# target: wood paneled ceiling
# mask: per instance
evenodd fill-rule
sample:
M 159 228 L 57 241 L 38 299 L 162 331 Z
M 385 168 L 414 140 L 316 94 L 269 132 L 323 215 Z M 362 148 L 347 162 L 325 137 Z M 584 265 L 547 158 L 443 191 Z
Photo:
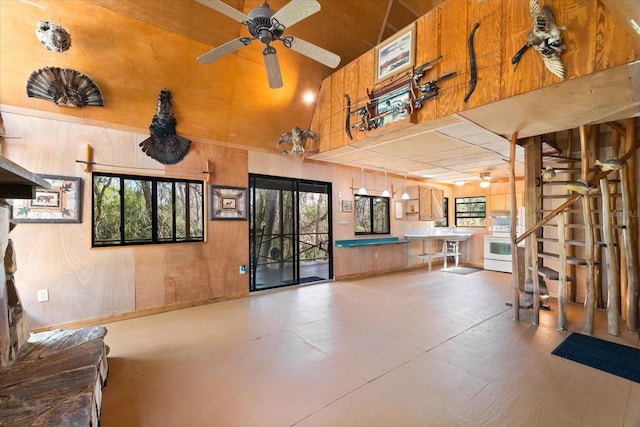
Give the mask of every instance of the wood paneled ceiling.
M 549 114 L 544 119 L 512 104 L 519 101 L 506 99 L 501 104 L 472 109 L 441 122 L 417 128 L 413 135 L 389 135 L 365 148 L 350 147 L 314 157 L 319 160 L 359 167 L 383 168 L 445 182 L 477 180 L 481 171 L 490 170 L 493 176 L 505 176 L 510 134 L 517 123 L 522 137 L 568 128 L 574 124 L 587 124 L 582 116 L 544 111 Z M 255 42 L 233 54 L 238 59 L 224 61 L 224 69 L 214 68 L 217 88 L 225 88 L 230 93 L 213 95 L 214 101 L 231 105 L 211 116 L 207 125 L 212 140 L 277 152 L 275 146 L 278 137 L 295 125 L 303 127 L 310 122 L 313 108 L 303 106 L 301 91 L 306 87 L 318 87 L 334 70 L 296 53 L 277 46 L 286 87 L 275 91 L 268 89 L 259 44 Z M 286 30 L 288 34 L 298 37 L 335 53 L 341 57 L 340 67 L 346 65 L 421 16 L 440 5 L 444 0 L 319 0 L 321 11 Z M 100 27 L 100 10 L 142 22 L 167 32 L 167 44 L 174 40 L 173 34 L 192 40 L 202 45 L 202 52 L 248 33 L 245 26 L 193 0 L 82 0 L 95 8 L 96 14 L 83 28 Z M 602 88 L 601 108 L 597 117 L 590 111 L 584 111 L 590 120 L 614 119 L 638 114 L 638 66 L 618 71 L 620 80 L 606 79 L 614 84 L 619 81 L 626 85 L 623 90 L 632 97 L 623 97 L 624 105 L 607 93 L 607 88 Z M 25 12 L 41 9 L 41 18 L 58 23 L 59 15 L 50 14 L 61 7 L 50 0 L 20 0 Z M 620 16 L 635 17 L 640 23 L 640 6 L 634 0 L 600 0 Z M 582 79 L 566 89 L 590 96 L 602 86 Z M 262 5 L 263 0 L 222 0 L 229 5 L 246 13 Z M 202 75 L 201 66 L 194 58 L 175 65 L 185 69 L 184 75 Z M 149 118 L 128 117 L 119 123 L 143 129 Z M 157 94 L 159 81 L 153 78 L 153 65 L 139 64 L 140 68 L 149 67 L 150 86 L 145 92 Z M 103 75 L 104 64 L 94 61 L 96 69 L 82 69 L 89 75 Z M 125 45 L 117 46 L 124 61 L 136 61 Z M 273 10 L 281 9 L 289 0 L 268 0 Z M 29 58 L 20 75 L 34 69 L 35 58 Z M 4 56 L 10 42 L 3 39 L 0 47 Z M 131 43 L 146 43 L 130 33 Z M 190 112 L 186 115 L 193 120 L 203 115 Z M 542 94 L 531 94 L 529 100 L 538 101 Z M 430 146 L 423 141 L 435 141 L 436 152 Z M 98 36 L 96 28 L 91 34 L 95 44 Z M 107 30 L 104 34 L 106 45 L 110 36 Z M 555 90 L 556 96 L 565 96 L 561 91 Z M 33 38 L 32 30 L 23 37 Z M 71 18 L 68 12 L 63 27 Z M 6 99 L 0 99 L 0 104 L 8 103 Z M 629 32 L 635 31 L 629 22 Z

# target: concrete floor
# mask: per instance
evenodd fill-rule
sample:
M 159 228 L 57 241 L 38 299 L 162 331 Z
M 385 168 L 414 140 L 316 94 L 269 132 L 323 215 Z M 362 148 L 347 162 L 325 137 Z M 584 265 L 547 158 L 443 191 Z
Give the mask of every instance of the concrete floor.
M 103 392 L 101 427 L 140 426 L 324 426 L 640 426 L 640 384 L 549 354 L 569 333 L 556 331 L 555 300 L 550 311 L 541 311 L 541 326 L 531 325 L 532 310 L 522 311 L 519 323 L 512 320 L 509 274 L 485 271 L 464 275 L 418 269 L 406 272 L 353 280 L 285 288 L 262 292 L 240 299 L 109 324 L 106 342 L 110 346 L 108 383 Z M 618 338 L 607 335 L 605 312 L 598 311 L 595 336 L 638 347 L 638 335 L 627 333 Z M 569 311 L 569 331 L 580 331 L 582 323 L 581 305 L 573 304 Z

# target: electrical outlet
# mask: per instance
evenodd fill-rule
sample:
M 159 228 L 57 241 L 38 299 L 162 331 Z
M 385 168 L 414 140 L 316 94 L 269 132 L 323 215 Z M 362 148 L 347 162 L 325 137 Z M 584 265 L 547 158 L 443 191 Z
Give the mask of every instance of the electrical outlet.
M 46 289 L 42 289 L 37 291 L 37 301 L 40 302 L 45 302 L 49 300 L 48 290 Z
M 376 251 L 374 254 L 374 258 L 378 259 L 376 258 L 378 258 L 378 254 Z

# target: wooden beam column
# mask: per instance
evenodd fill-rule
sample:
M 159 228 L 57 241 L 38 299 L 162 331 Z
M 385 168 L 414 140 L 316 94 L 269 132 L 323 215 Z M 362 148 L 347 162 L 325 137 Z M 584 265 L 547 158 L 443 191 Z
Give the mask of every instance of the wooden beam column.
M 566 250 L 565 212 L 562 212 L 557 215 L 559 256 L 559 263 L 558 306 L 558 312 L 557 329 L 561 331 L 567 331 L 567 287 Z
M 589 193 L 582 195 L 583 215 L 583 221 L 585 229 L 585 249 L 586 271 L 586 295 L 584 305 L 583 333 L 593 335 L 595 314 L 595 286 L 594 277 L 595 273 L 594 256 L 594 242 L 593 223 L 589 198 Z M 585 182 L 589 181 L 588 173 L 589 167 L 588 145 L 587 140 L 586 128 L 583 124 L 579 129 L 581 148 L 581 179 Z
M 608 330 L 609 334 L 616 336 L 620 335 L 619 327 L 620 313 L 620 276 L 618 270 L 618 260 L 616 254 L 614 242 L 613 223 L 613 212 L 611 208 L 611 196 L 607 177 L 603 177 L 600 181 L 600 185 L 602 200 L 602 214 L 603 236 L 605 245 L 605 250 L 607 274 L 607 308 Z
M 541 183 L 540 173 L 542 169 L 542 161 L 541 157 L 542 145 L 542 141 L 540 137 L 529 138 L 524 147 L 525 153 L 524 195 L 525 219 L 525 223 L 527 230 L 535 225 L 540 217 L 536 210 L 541 206 Z M 538 269 L 539 265 L 538 252 L 538 243 L 537 238 L 541 235 L 537 232 L 531 234 L 531 238 L 526 240 L 525 253 L 525 272 L 524 283 L 531 283 L 534 291 L 533 300 L 534 317 L 533 324 L 539 324 L 539 280 Z
M 635 188 L 635 163 L 631 155 L 625 168 L 620 171 L 620 183 L 622 193 L 623 219 L 624 228 L 623 233 L 624 246 L 626 255 L 627 277 L 628 281 L 626 302 L 627 310 L 627 329 L 631 332 L 638 333 L 638 305 L 639 301 L 638 294 L 638 230 L 637 223 L 633 217 L 638 211 L 632 192 L 632 188 Z M 625 145 L 628 151 L 638 147 L 635 141 L 635 122 L 633 118 L 627 120 L 627 127 L 625 135 Z
M 518 260 L 518 254 L 516 240 L 517 208 L 516 193 L 515 170 L 515 155 L 517 139 L 517 132 L 514 132 L 511 138 L 509 164 L 509 176 L 510 202 L 511 218 L 510 237 L 512 248 L 512 293 L 513 315 L 513 320 L 519 320 L 520 294 Z

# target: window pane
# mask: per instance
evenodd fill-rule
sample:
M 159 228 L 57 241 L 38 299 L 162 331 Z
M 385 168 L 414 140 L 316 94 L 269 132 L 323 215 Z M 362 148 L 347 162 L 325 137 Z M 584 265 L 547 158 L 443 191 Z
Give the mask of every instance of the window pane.
M 486 200 L 484 196 L 477 197 L 455 198 L 455 226 L 480 227 L 484 227 L 486 223 Z
M 93 201 L 94 212 L 93 225 L 93 246 L 121 245 L 147 243 L 172 243 L 186 241 L 204 241 L 204 183 L 200 181 L 188 181 L 165 178 L 130 176 L 95 172 L 93 176 Z
M 151 181 L 134 179 L 124 179 L 124 236 L 125 242 L 143 242 L 152 240 L 152 188 Z
M 441 220 L 435 222 L 435 227 L 448 227 L 449 225 L 448 221 L 449 203 L 449 199 L 448 197 L 444 197 L 443 204 L 443 210 L 444 218 Z
M 94 245 L 99 245 L 120 243 L 120 229 L 121 225 L 120 214 L 120 193 L 121 179 L 117 177 L 103 176 L 93 176 L 93 213 Z
M 186 183 L 182 182 L 175 182 L 176 194 L 175 202 L 176 218 L 176 240 L 185 240 L 186 236 L 187 205 L 186 204 Z
M 372 229 L 371 206 L 371 198 L 364 196 L 359 196 L 355 195 L 354 198 L 354 225 L 355 233 L 363 233 L 361 234 L 371 233 Z
M 390 233 L 389 218 L 389 198 L 374 198 L 373 201 L 373 213 L 374 211 L 373 227 L 374 233 Z
M 173 215 L 173 182 L 157 182 L 157 214 L 158 240 L 172 240 L 174 232 Z
M 190 239 L 199 238 L 203 238 L 204 236 L 203 203 L 203 185 L 198 183 L 189 183 L 189 202 L 190 216 L 189 214 L 190 224 L 189 235 Z

